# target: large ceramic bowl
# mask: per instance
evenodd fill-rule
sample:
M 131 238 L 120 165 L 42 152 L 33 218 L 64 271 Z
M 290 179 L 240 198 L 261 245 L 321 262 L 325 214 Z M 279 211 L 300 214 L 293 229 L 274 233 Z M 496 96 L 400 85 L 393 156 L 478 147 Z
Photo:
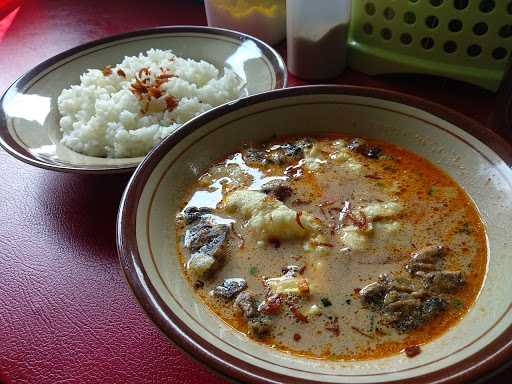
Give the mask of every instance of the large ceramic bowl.
M 498 137 L 475 122 L 440 106 L 406 95 L 365 88 L 316 86 L 280 90 L 250 97 L 212 111 L 188 123 L 166 140 L 142 163 L 133 176 L 123 198 L 118 221 L 118 245 L 120 260 L 128 281 L 141 304 L 151 318 L 169 338 L 202 362 L 230 377 L 249 382 L 265 383 L 276 382 L 299 383 L 314 382 L 369 383 L 390 382 L 453 383 L 484 376 L 506 361 L 512 350 L 512 280 L 510 276 L 512 265 L 510 228 L 512 224 L 512 148 Z M 183 277 L 175 250 L 175 234 L 174 219 L 184 192 L 211 163 L 238 149 L 248 140 L 265 140 L 274 135 L 323 133 L 338 132 L 380 139 L 402 146 L 430 160 L 454 178 L 474 200 L 486 225 L 490 252 L 486 279 L 476 303 L 462 320 L 445 334 L 422 347 L 423 353 L 412 359 L 399 355 L 376 360 L 336 362 L 307 359 L 283 353 L 253 341 L 228 326 L 194 298 L 194 293 Z
M 287 73 L 282 57 L 268 45 L 253 37 L 233 31 L 217 28 L 189 26 L 175 26 L 140 30 L 110 37 L 85 44 L 62 53 L 40 64 L 13 83 L 0 100 L 0 145 L 12 155 L 25 162 L 40 167 L 59 171 L 89 173 L 111 173 L 132 171 L 141 161 L 143 157 L 114 159 L 87 156 L 73 151 L 60 143 L 61 135 L 59 124 L 60 116 L 57 107 L 57 98 L 63 89 L 79 82 L 80 75 L 90 68 L 103 68 L 107 65 L 120 63 L 125 56 L 134 56 L 151 48 L 162 49 L 172 49 L 175 54 L 182 57 L 208 61 L 221 70 L 225 67 L 232 69 L 246 84 L 241 96 L 251 95 L 266 91 L 285 87 L 287 82 Z

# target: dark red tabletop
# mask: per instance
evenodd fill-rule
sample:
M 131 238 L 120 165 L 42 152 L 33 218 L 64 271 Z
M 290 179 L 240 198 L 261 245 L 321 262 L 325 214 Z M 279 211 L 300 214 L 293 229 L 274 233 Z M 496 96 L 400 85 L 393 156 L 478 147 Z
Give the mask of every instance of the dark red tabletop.
M 56 173 L 32 167 L 16 160 L 0 149 L 0 383 L 7 383 L 225 383 L 224 379 L 210 372 L 173 346 L 146 317 L 128 288 L 118 263 L 115 242 L 115 222 L 119 200 L 129 176 L 93 176 Z M 144 1 L 96 0 L 42 0 L 36 1 L 0 0 L 0 92 L 4 91 L 17 77 L 43 60 L 62 51 L 90 40 L 136 29 L 164 25 L 204 25 L 206 21 L 201 2 L 189 0 Z M 453 108 L 486 124 L 497 99 L 492 93 L 453 81 L 426 77 L 402 76 L 369 77 L 354 71 L 347 71 L 336 83 L 367 85 L 401 91 L 432 100 Z M 493 378 L 492 383 L 506 383 L 512 376 L 510 369 Z M 304 83 L 291 77 L 290 86 Z M 278 49 L 284 54 L 284 45 Z

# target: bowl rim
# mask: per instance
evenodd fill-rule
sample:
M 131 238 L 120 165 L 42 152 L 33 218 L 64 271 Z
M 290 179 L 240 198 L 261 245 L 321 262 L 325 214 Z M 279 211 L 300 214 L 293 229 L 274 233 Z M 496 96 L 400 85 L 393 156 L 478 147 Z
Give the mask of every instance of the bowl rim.
M 270 371 L 232 356 L 205 341 L 191 330 L 188 326 L 171 311 L 157 292 L 144 268 L 137 246 L 136 235 L 136 217 L 139 199 L 147 181 L 160 160 L 176 145 L 183 139 L 206 123 L 238 109 L 266 101 L 295 96 L 322 94 L 363 96 L 382 99 L 411 106 L 430 113 L 462 129 L 494 150 L 508 166 L 512 168 L 512 145 L 480 123 L 451 109 L 424 99 L 398 92 L 367 87 L 331 85 L 310 85 L 271 91 L 247 97 L 211 110 L 200 116 L 186 123 L 160 143 L 140 164 L 131 178 L 122 196 L 117 218 L 116 235 L 119 260 L 126 279 L 135 297 L 148 316 L 173 343 L 192 357 L 218 373 L 229 378 L 251 383 L 317 383 L 303 379 L 299 379 Z M 442 369 L 412 378 L 423 383 L 457 383 L 478 379 L 491 374 L 504 365 L 512 355 L 512 323 L 497 338 L 480 350 L 460 361 Z M 406 384 L 412 379 L 389 380 L 387 383 Z
M 264 56 L 269 60 L 276 77 L 276 84 L 274 89 L 281 89 L 287 87 L 288 81 L 288 74 L 284 60 L 280 54 L 270 45 L 255 37 L 238 31 L 215 27 L 184 25 L 176 25 L 172 26 L 163 26 L 141 29 L 100 38 L 81 44 L 57 54 L 43 61 L 17 78 L 14 82 L 9 85 L 0 98 L 0 146 L 8 153 L 19 160 L 31 165 L 48 170 L 86 174 L 112 174 L 132 172 L 138 165 L 132 165 L 107 167 L 89 166 L 82 167 L 57 164 L 38 159 L 13 139 L 7 128 L 7 118 L 4 108 L 4 104 L 6 97 L 22 88 L 49 67 L 67 58 L 80 52 L 103 44 L 135 37 L 173 33 L 199 33 L 207 35 L 216 35 L 223 36 L 244 42 L 249 40 L 253 41 L 261 50 Z

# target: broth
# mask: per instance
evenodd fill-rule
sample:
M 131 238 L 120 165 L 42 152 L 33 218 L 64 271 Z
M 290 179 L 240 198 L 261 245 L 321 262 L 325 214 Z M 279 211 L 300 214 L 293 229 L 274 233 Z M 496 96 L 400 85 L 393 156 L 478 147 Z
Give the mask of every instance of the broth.
M 283 351 L 309 357 L 336 360 L 352 360 L 380 358 L 429 342 L 455 324 L 468 310 L 478 295 L 486 270 L 487 251 L 485 231 L 475 206 L 462 189 L 449 176 L 426 160 L 402 148 L 379 141 L 332 136 L 317 138 L 283 138 L 261 145 L 249 145 L 209 169 L 187 193 L 182 212 L 177 216 L 177 248 L 184 274 L 201 300 L 226 323 L 257 341 Z

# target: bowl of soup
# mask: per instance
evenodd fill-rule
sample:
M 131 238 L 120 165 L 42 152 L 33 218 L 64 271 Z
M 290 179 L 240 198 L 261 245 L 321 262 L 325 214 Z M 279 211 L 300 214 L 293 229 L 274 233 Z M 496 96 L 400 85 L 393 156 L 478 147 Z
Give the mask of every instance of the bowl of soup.
M 512 319 L 508 270 L 512 270 L 510 227 L 512 220 L 512 149 L 507 143 L 479 124 L 442 106 L 398 93 L 361 87 L 311 86 L 274 91 L 245 98 L 215 109 L 190 121 L 162 142 L 140 165 L 125 191 L 119 213 L 117 238 L 121 264 L 134 294 L 155 324 L 175 343 L 204 364 L 231 378 L 248 382 L 324 383 L 409 382 L 452 382 L 489 375 L 509 358 Z

